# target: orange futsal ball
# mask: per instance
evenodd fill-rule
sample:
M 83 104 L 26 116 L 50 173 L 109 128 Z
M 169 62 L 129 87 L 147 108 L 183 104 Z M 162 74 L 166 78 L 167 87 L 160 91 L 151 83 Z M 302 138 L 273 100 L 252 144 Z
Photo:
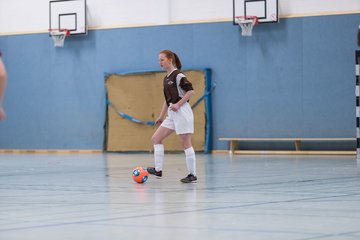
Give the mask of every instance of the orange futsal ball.
M 148 174 L 147 170 L 142 167 L 137 167 L 133 170 L 132 175 L 132 177 L 134 181 L 140 184 L 146 182 L 148 178 L 149 172 Z

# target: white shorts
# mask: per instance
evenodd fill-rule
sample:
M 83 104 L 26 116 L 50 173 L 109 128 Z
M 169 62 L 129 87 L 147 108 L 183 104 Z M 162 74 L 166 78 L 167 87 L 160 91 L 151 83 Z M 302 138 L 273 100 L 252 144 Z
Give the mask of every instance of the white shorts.
M 160 126 L 170 129 L 175 130 L 176 134 L 179 135 L 179 134 L 194 133 L 194 121 L 193 112 L 189 103 L 187 102 L 186 102 L 179 108 L 177 112 L 171 111 L 169 107 L 168 111 L 168 115 Z

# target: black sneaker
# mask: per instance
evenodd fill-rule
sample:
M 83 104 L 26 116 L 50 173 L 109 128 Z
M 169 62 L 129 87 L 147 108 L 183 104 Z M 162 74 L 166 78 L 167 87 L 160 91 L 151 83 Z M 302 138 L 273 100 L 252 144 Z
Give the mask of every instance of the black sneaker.
M 162 176 L 162 171 L 155 171 L 157 170 L 153 167 L 148 167 L 147 169 L 148 173 L 156 176 L 157 177 L 161 178 Z
M 188 176 L 180 180 L 182 183 L 196 183 L 197 181 L 197 177 L 192 174 L 189 174 Z

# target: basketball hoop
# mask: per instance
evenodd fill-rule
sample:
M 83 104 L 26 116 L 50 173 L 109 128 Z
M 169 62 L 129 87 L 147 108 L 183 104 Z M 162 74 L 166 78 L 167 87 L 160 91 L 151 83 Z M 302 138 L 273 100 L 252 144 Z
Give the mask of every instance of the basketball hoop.
M 258 17 L 254 16 L 245 16 L 247 17 L 241 16 L 235 17 L 236 20 L 235 21 L 241 28 L 242 32 L 242 36 L 252 36 L 252 30 L 255 24 L 256 25 L 258 22 Z
M 66 29 L 49 29 L 50 36 L 51 36 L 54 42 L 54 46 L 57 47 L 63 47 L 64 45 L 65 38 L 68 36 L 70 36 L 70 31 Z

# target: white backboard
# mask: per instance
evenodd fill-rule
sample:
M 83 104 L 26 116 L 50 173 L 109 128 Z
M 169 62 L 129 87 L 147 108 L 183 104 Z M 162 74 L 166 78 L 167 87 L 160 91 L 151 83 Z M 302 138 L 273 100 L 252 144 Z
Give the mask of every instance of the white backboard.
M 70 31 L 70 35 L 87 35 L 86 16 L 86 0 L 55 0 L 49 2 L 49 29 L 67 29 Z
M 279 21 L 278 12 L 278 0 L 233 0 L 233 22 L 235 25 L 235 17 L 240 16 L 246 17 L 247 16 L 254 16 L 258 17 L 259 24 L 260 23 L 276 23 Z

